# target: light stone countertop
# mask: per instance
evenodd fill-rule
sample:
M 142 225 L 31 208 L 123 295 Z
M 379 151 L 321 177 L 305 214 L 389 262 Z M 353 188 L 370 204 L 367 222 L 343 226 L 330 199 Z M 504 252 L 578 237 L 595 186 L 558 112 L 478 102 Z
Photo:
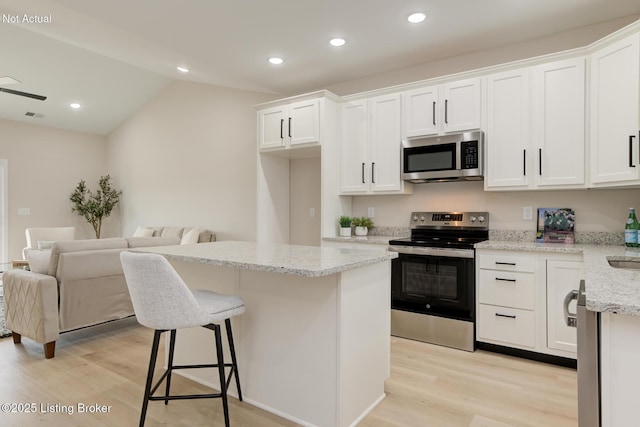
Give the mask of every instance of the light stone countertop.
M 376 245 L 388 245 L 388 241 L 404 237 L 409 237 L 407 236 L 396 237 L 390 236 L 381 236 L 375 235 L 359 236 L 353 235 L 350 237 L 326 237 L 321 240 L 325 241 L 351 243 L 373 244 Z
M 640 261 L 640 248 L 628 248 L 621 246 L 577 244 L 573 245 L 534 243 L 530 242 L 486 241 L 475 245 L 476 249 L 488 249 L 518 251 L 528 251 L 554 253 L 582 254 L 584 262 L 586 305 L 588 310 L 600 312 L 609 312 L 628 315 L 640 316 L 640 270 L 633 270 L 610 267 L 608 259 Z
M 395 253 L 370 250 L 277 244 L 265 244 L 253 242 L 233 241 L 220 241 L 217 242 L 167 246 L 138 248 L 133 251 L 161 254 L 170 260 L 176 260 L 242 269 L 254 270 L 310 277 L 316 277 L 329 275 L 397 258 Z

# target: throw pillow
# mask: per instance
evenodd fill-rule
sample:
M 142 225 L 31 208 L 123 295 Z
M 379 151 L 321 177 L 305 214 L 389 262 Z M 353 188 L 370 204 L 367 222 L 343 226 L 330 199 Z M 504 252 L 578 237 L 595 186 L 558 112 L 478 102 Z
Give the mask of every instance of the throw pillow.
M 26 254 L 29 267 L 32 272 L 43 274 L 48 274 L 51 255 L 51 250 L 29 250 Z
M 133 232 L 133 237 L 152 237 L 155 231 L 151 228 L 149 228 L 138 226 L 134 233 Z
M 180 245 L 190 244 L 194 244 L 198 243 L 200 232 L 199 228 L 194 228 L 189 231 L 182 236 Z
M 162 230 L 161 237 L 174 237 L 181 238 L 184 228 L 185 227 L 164 227 Z
M 51 249 L 51 248 L 53 245 L 54 241 L 38 241 L 37 244 L 37 249 L 40 250 L 44 250 Z

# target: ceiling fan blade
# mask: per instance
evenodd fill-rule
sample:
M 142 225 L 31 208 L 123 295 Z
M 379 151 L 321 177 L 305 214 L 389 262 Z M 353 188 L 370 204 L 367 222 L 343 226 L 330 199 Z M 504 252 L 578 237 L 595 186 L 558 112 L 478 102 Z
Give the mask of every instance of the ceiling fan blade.
M 47 99 L 47 97 L 45 96 L 38 95 L 25 92 L 8 89 L 0 87 L 0 92 L 3 92 L 16 95 L 27 97 L 38 100 L 43 101 Z

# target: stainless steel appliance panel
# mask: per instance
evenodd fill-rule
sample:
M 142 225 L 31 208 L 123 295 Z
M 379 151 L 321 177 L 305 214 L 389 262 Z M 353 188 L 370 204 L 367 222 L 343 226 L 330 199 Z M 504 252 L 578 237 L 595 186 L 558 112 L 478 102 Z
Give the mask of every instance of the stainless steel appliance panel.
M 578 417 L 580 427 L 597 427 L 601 426 L 600 417 L 600 385 L 599 362 L 599 319 L 598 313 L 587 310 L 586 306 L 585 285 L 583 279 L 580 284 L 577 305 L 577 341 Z

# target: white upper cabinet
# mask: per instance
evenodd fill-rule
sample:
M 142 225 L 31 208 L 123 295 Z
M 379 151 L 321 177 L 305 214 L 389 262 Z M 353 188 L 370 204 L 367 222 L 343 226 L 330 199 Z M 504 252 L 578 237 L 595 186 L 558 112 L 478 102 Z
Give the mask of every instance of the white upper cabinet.
M 292 147 L 298 145 L 320 143 L 320 99 L 312 99 L 305 101 L 300 101 L 295 103 L 267 108 L 259 111 L 259 146 L 261 150 Z
M 474 78 L 436 86 L 432 86 L 408 91 L 403 93 L 403 114 L 404 118 L 403 129 L 403 137 L 414 137 L 479 129 L 481 124 L 481 79 Z
M 590 105 L 591 117 L 590 135 L 591 141 L 590 164 L 591 185 L 596 186 L 636 185 L 640 183 L 639 177 L 640 163 L 639 137 L 640 67 L 640 34 L 635 34 L 622 40 L 612 44 L 591 55 L 590 61 L 591 93 Z
M 363 193 L 368 191 L 368 175 L 366 176 L 367 163 L 368 157 L 368 103 L 365 99 L 361 101 L 346 102 L 342 106 L 341 135 L 341 191 L 344 193 Z
M 358 101 L 345 102 L 342 107 L 341 140 L 342 150 L 341 179 L 342 183 L 341 190 L 343 194 L 396 194 L 410 192 L 411 185 L 401 180 L 400 164 L 401 144 L 401 98 L 399 94 L 391 94 Z
M 524 69 L 490 75 L 487 79 L 487 122 L 485 136 L 486 165 L 485 184 L 485 189 L 524 189 L 528 187 L 532 170 L 530 140 L 530 126 L 531 110 L 529 69 Z
M 585 177 L 585 61 L 583 57 L 536 66 L 532 68 L 533 86 L 533 110 L 532 133 L 536 168 L 535 173 L 535 185 L 540 188 L 560 188 L 585 187 Z
M 492 190 L 583 188 L 585 184 L 585 58 L 575 58 L 487 76 L 487 122 L 485 140 L 487 156 L 487 168 L 485 176 L 485 189 Z

